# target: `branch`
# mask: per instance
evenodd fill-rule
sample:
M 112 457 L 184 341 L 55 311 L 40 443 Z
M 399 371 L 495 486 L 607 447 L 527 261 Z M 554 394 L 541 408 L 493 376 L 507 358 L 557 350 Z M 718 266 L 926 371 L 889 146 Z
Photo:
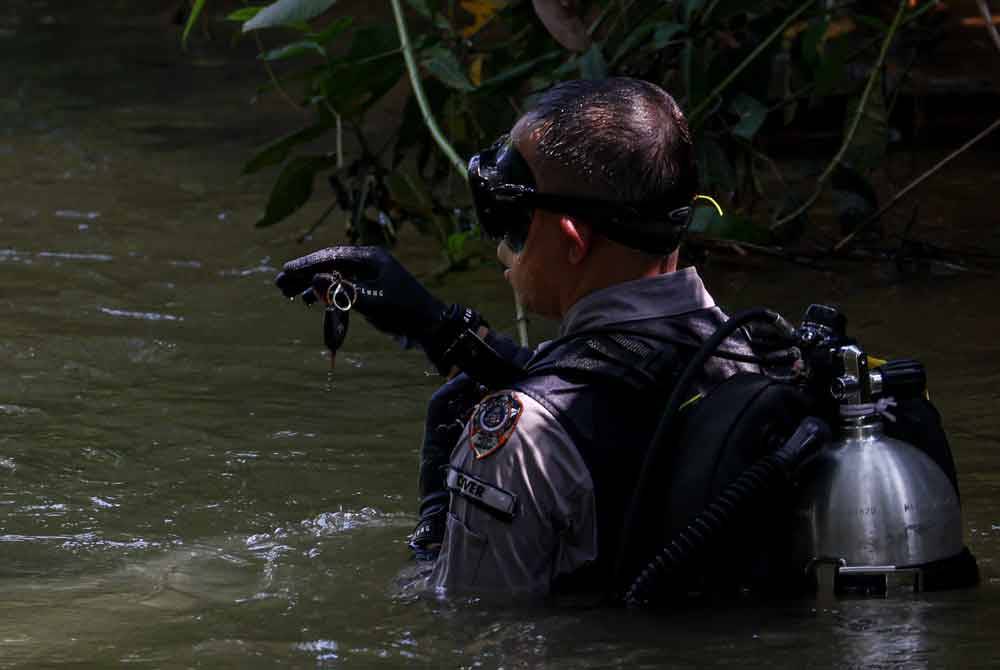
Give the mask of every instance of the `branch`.
M 747 242 L 708 238 L 700 238 L 689 242 L 693 245 L 733 252 L 740 256 L 747 256 L 749 252 L 777 258 L 788 262 L 815 270 L 826 272 L 829 268 L 821 263 L 826 259 L 820 256 L 778 246 L 761 245 Z
M 986 0 L 977 0 L 977 4 L 984 19 L 986 28 L 997 48 L 1000 49 L 1000 32 L 999 34 L 996 27 L 993 23 L 992 13 Z
M 936 173 L 948 163 L 1000 127 L 1000 118 L 997 118 L 993 123 L 967 142 L 944 158 L 905 187 L 888 202 L 871 216 L 860 224 L 848 235 L 843 238 L 833 247 L 832 252 L 838 252 L 846 245 L 863 229 L 879 218 L 899 201 L 908 193 L 928 178 Z
M 307 107 L 299 103 L 285 90 L 276 74 L 268 61 L 262 60 L 263 66 L 267 74 L 273 85 L 280 95 L 296 110 L 302 112 L 306 111 Z M 254 31 L 254 38 L 258 51 L 258 57 L 264 54 L 264 46 L 258 33 Z
M 785 30 L 794 20 L 811 6 L 815 4 L 813 0 L 807 0 L 790 15 L 762 42 L 721 82 L 715 87 L 689 115 L 689 123 L 692 127 L 698 124 L 701 116 L 717 96 L 724 90 L 778 37 L 783 34 Z
M 780 219 L 770 226 L 770 230 L 774 230 L 797 218 L 811 207 L 822 193 L 823 186 L 840 163 L 853 140 L 858 128 L 873 87 L 885 60 L 889 47 L 895 36 L 906 8 L 906 0 L 900 0 L 899 7 L 884 41 L 878 57 L 874 65 L 856 109 L 851 125 L 840 148 L 818 179 L 814 191 L 805 202 L 791 213 Z
M 455 150 L 443 135 L 436 122 L 427 100 L 421 83 L 401 6 L 399 0 L 390 0 L 399 36 L 401 48 L 412 88 L 425 123 L 432 136 L 440 148 L 449 159 L 456 170 L 464 180 L 468 179 L 466 163 L 460 158 Z M 520 341 L 522 346 L 527 347 L 529 342 L 523 306 L 515 294 L 515 305 Z
M 467 180 L 466 165 L 443 135 L 437 124 L 423 90 L 400 3 L 400 0 L 390 0 L 400 40 L 400 45 L 411 84 L 426 126 L 441 150 L 446 155 L 462 178 Z

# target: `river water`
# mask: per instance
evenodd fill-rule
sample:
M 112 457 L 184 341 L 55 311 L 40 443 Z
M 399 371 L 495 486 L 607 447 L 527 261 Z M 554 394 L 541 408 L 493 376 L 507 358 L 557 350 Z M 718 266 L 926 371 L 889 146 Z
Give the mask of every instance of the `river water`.
M 155 9 L 128 9 L 128 3 L 89 3 L 89 10 L 38 0 L 8 0 L 0 10 L 0 526 L 0 667 L 107 667 L 131 662 L 156 667 L 450 667 L 519 668 L 773 666 L 788 667 L 994 667 L 1000 658 L 1000 495 L 1000 351 L 995 280 L 988 276 L 929 272 L 905 279 L 862 264 L 825 273 L 764 259 L 712 264 L 707 280 L 721 302 L 733 309 L 766 302 L 795 318 L 809 301 L 838 301 L 852 318 L 852 331 L 873 350 L 891 356 L 922 355 L 950 432 L 963 487 L 965 538 L 979 559 L 984 581 L 978 589 L 893 598 L 727 605 L 662 616 L 620 611 L 513 609 L 483 602 L 453 602 L 414 597 L 404 538 L 414 522 L 417 453 L 424 405 L 436 383 L 423 361 L 355 320 L 333 376 L 322 351 L 318 313 L 281 300 L 270 283 L 282 261 L 339 239 L 339 223 L 302 246 L 294 240 L 311 218 L 263 231 L 252 227 L 273 174 L 241 178 L 238 169 L 253 148 L 296 123 L 295 114 L 268 100 L 250 104 L 263 75 L 244 50 L 199 42 L 187 56 L 177 52 L 177 33 Z M 1000 247 L 984 194 L 1000 186 L 993 157 L 982 153 L 938 180 L 921 213 L 943 244 L 970 238 L 994 254 Z M 434 284 L 446 299 L 477 304 L 495 323 L 510 324 L 509 295 L 493 267 Z M 438 263 L 432 250 L 410 238 L 403 260 L 427 278 Z M 536 339 L 553 327 L 534 323 Z

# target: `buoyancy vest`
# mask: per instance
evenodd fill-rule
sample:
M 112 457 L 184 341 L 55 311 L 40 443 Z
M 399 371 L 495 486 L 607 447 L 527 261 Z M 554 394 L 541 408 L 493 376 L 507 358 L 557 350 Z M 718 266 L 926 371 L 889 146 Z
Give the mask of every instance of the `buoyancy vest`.
M 630 324 L 625 332 L 616 332 L 610 327 L 599 332 L 581 333 L 541 350 L 527 363 L 525 376 L 511 388 L 528 395 L 545 407 L 566 431 L 590 472 L 595 500 L 598 546 L 597 561 L 557 581 L 556 591 L 607 590 L 618 550 L 623 522 L 636 485 L 643 458 L 662 415 L 670 391 L 699 343 L 691 338 L 682 320 L 659 319 Z M 696 386 L 703 392 L 727 378 L 735 369 L 730 362 L 717 361 L 706 367 L 704 376 Z M 659 533 L 650 533 L 650 550 L 663 538 Z M 736 341 L 733 348 L 749 352 L 746 341 Z M 670 342 L 690 341 L 691 347 Z

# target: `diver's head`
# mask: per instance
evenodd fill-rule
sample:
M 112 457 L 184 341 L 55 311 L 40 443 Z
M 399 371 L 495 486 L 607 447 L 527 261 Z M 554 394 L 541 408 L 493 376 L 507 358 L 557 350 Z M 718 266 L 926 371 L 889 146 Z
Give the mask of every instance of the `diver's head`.
M 528 310 L 558 318 L 581 296 L 604 286 L 675 269 L 677 245 L 690 217 L 690 206 L 697 187 L 697 173 L 688 127 L 677 105 L 665 91 L 647 82 L 626 78 L 568 81 L 544 92 L 508 135 L 470 160 L 469 173 L 480 221 L 487 233 L 502 239 L 497 253 L 509 270 L 507 276 Z

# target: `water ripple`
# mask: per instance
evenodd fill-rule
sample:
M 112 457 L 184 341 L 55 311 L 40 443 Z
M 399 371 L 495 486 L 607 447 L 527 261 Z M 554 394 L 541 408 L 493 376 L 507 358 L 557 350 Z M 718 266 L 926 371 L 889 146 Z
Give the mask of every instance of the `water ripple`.
M 94 253 L 66 252 L 54 252 L 44 251 L 38 253 L 37 256 L 43 258 L 51 258 L 61 260 L 80 260 L 85 261 L 108 262 L 113 261 L 114 257 L 108 254 Z
M 38 414 L 42 412 L 39 408 L 27 407 L 11 404 L 0 404 L 0 415 L 13 416 L 22 416 L 30 414 Z
M 356 528 L 386 525 L 391 522 L 392 515 L 387 514 L 370 507 L 366 507 L 356 512 L 342 510 L 334 512 L 323 513 L 314 518 L 302 522 L 302 527 L 308 532 L 315 536 L 321 536 L 330 535 L 352 530 Z
M 183 321 L 184 317 L 175 315 L 153 312 L 146 312 L 119 310 L 101 306 L 98 311 L 112 316 L 139 319 L 153 321 Z
M 54 213 L 57 218 L 74 219 L 95 220 L 101 216 L 99 212 L 91 211 L 85 212 L 74 210 L 58 210 Z
M 338 642 L 331 640 L 320 640 L 301 642 L 293 645 L 293 649 L 316 654 L 316 661 L 330 660 L 334 660 L 338 658 L 337 652 L 339 648 Z
M 274 274 L 278 269 L 270 264 L 270 257 L 266 257 L 261 259 L 258 265 L 249 268 L 224 270 L 218 273 L 221 276 L 229 276 L 244 277 L 259 274 Z
M 61 548 L 75 551 L 88 549 L 113 550 L 146 550 L 160 548 L 165 545 L 161 542 L 136 537 L 125 540 L 114 540 L 106 538 L 92 532 L 75 534 L 31 535 L 11 533 L 0 535 L 0 543 L 57 543 Z

